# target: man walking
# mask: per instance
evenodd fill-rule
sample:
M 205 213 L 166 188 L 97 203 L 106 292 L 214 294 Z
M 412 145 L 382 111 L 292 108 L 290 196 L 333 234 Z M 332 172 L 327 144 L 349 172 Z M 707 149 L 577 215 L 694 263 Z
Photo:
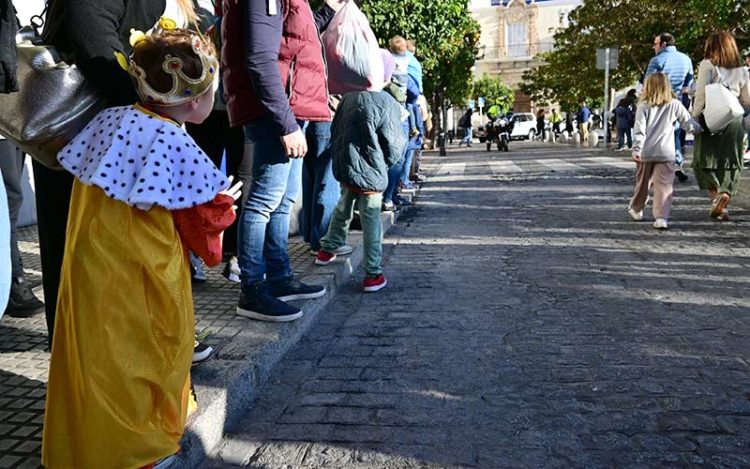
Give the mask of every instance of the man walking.
M 578 111 L 577 116 L 578 127 L 581 138 L 581 143 L 588 142 L 589 138 L 589 123 L 591 116 L 591 111 L 587 106 L 585 101 L 581 101 L 580 106 L 579 113 Z
M 673 91 L 678 97 L 688 93 L 688 88 L 694 78 L 692 61 L 687 55 L 677 50 L 674 37 L 668 33 L 663 33 L 654 37 L 653 46 L 656 55 L 650 60 L 643 79 L 651 74 L 659 72 L 666 74 L 669 78 Z M 676 152 L 675 165 L 676 169 L 675 173 L 680 182 L 686 182 L 689 178 L 683 171 L 684 157 L 680 138 L 681 132 L 679 124 L 675 124 L 675 144 Z
M 459 143 L 459 147 L 465 143 L 467 147 L 471 147 L 472 139 L 472 129 L 473 131 L 472 117 L 473 109 L 469 108 L 465 113 L 460 119 L 457 126 L 464 128 L 464 135 Z
M 313 15 L 307 0 L 275 0 L 255 1 L 225 0 L 223 4 L 222 47 L 223 76 L 231 126 L 245 125 L 246 138 L 254 144 L 252 180 L 239 225 L 238 259 L 241 272 L 241 293 L 236 314 L 253 319 L 274 322 L 291 321 L 303 316 L 300 309 L 284 301 L 314 298 L 326 294 L 323 286 L 304 284 L 294 279 L 288 253 L 288 241 L 290 214 L 300 190 L 303 158 L 307 151 L 305 130 L 309 121 L 327 122 L 331 120 L 326 83 L 326 72 L 319 32 L 327 26 L 334 14 L 344 3 L 338 0 L 326 0 L 326 4 Z

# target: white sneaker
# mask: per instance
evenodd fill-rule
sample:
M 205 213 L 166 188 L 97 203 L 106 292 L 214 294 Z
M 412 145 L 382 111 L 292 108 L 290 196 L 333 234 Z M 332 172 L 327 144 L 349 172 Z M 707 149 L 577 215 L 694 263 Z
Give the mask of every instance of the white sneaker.
M 636 210 L 632 208 L 628 208 L 628 213 L 633 221 L 642 221 L 643 219 L 643 211 L 636 211 Z
M 240 275 L 241 271 L 239 267 L 237 258 L 233 256 L 229 259 L 225 265 L 222 275 L 228 280 L 235 283 L 240 283 Z
M 205 344 L 200 342 L 196 339 L 194 342 L 194 350 L 192 358 L 192 365 L 195 365 L 204 361 L 210 357 L 213 352 L 213 348 Z
M 663 218 L 657 218 L 652 226 L 656 229 L 660 229 L 664 230 L 668 228 L 667 220 Z
M 190 261 L 192 273 L 192 280 L 199 282 L 203 282 L 207 281 L 207 277 L 203 267 L 203 263 L 201 259 L 191 252 L 190 253 Z

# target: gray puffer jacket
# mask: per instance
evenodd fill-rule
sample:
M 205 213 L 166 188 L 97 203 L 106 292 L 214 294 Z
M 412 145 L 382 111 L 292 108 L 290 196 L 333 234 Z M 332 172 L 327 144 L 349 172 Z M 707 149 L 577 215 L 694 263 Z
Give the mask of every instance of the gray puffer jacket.
M 349 93 L 343 96 L 333 120 L 331 132 L 332 138 L 331 149 L 333 160 L 333 172 L 336 179 L 343 184 L 366 191 L 381 192 L 386 189 L 388 182 L 388 168 L 398 163 L 402 156 L 407 141 L 401 131 L 401 107 L 393 96 L 385 92 L 364 91 Z

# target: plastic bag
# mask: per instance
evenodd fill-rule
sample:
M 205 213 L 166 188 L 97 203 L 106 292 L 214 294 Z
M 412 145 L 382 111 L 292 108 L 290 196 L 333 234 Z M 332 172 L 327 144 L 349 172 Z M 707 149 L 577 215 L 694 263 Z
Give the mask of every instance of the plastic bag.
M 333 94 L 342 94 L 353 91 L 380 90 L 384 84 L 384 67 L 377 40 L 366 17 L 353 1 L 349 1 L 336 13 L 322 37 L 328 68 L 328 82 L 329 92 Z

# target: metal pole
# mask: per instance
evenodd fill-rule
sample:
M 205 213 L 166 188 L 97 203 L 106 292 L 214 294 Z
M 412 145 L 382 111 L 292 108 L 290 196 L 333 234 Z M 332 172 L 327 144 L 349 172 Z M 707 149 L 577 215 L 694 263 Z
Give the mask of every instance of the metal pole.
M 447 111 L 445 98 L 444 93 L 441 97 L 442 115 L 440 143 L 439 156 L 447 156 L 446 146 L 447 134 Z
M 608 117 L 607 119 L 609 104 L 609 80 L 610 58 L 610 48 L 605 48 L 605 86 L 604 91 L 603 112 L 602 117 L 604 121 L 604 148 L 607 148 L 608 145 L 609 127 Z

